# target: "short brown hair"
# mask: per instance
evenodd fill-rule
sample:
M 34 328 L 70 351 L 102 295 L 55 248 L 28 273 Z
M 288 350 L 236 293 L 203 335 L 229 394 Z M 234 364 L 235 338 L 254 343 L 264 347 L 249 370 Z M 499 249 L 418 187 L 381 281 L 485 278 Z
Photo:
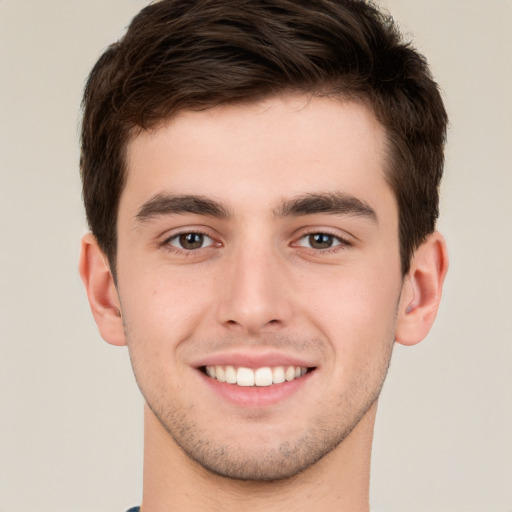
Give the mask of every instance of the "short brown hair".
M 389 153 L 387 179 L 395 194 L 399 213 L 399 238 L 403 273 L 407 273 L 413 252 L 435 228 L 438 211 L 438 190 L 443 169 L 447 116 L 437 85 L 433 80 L 424 57 L 402 38 L 391 17 L 379 10 L 372 2 L 360 0 L 161 0 L 144 8 L 132 21 L 124 37 L 105 51 L 91 72 L 84 92 L 81 158 L 80 163 L 85 207 L 89 225 L 115 273 L 117 212 L 125 177 L 125 152 L 128 141 L 139 130 L 150 128 L 181 110 L 200 110 L 228 103 L 255 101 L 287 91 L 311 94 L 331 94 L 362 101 L 370 107 L 386 130 Z

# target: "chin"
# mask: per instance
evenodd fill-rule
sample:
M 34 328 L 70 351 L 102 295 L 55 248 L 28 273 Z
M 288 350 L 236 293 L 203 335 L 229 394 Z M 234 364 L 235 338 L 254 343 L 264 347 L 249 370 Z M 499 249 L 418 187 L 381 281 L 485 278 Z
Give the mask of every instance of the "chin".
M 175 413 L 171 415 L 155 415 L 170 437 L 187 456 L 205 470 L 218 476 L 235 480 L 260 482 L 279 481 L 290 479 L 302 473 L 339 447 L 351 433 L 372 406 L 372 402 L 349 421 L 344 422 L 334 418 L 319 420 L 300 435 L 298 432 L 278 435 L 272 428 L 267 434 L 261 428 L 258 434 L 242 436 L 242 440 L 227 435 L 222 438 L 213 434 L 204 427 L 200 428 L 193 422 L 184 420 L 184 416 Z
M 300 453 L 305 450 L 290 450 L 294 453 L 289 453 L 290 448 L 286 443 L 277 450 L 253 449 L 250 454 L 239 450 L 224 449 L 223 455 L 213 456 L 213 454 L 206 451 L 191 453 L 186 451 L 187 455 L 207 471 L 221 477 L 243 481 L 263 482 L 287 480 L 295 477 L 309 468 L 325 455 L 330 452 L 332 448 L 317 450 L 306 450 L 308 453 Z

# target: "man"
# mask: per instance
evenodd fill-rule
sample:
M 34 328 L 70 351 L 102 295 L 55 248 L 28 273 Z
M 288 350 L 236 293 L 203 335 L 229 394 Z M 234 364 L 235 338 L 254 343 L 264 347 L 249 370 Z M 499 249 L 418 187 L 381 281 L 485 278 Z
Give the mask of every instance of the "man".
M 390 20 L 368 2 L 341 0 L 243 0 L 162 0 L 140 11 L 122 40 L 109 48 L 94 67 L 85 90 L 81 166 L 84 200 L 92 233 L 83 237 L 80 271 L 100 333 L 108 343 L 128 346 L 135 377 L 145 399 L 145 455 L 142 512 L 214 510 L 267 510 L 368 511 L 371 442 L 378 398 L 388 367 L 394 342 L 411 345 L 425 338 L 435 318 L 448 265 L 444 239 L 435 229 L 447 118 L 440 95 L 423 58 L 404 42 Z

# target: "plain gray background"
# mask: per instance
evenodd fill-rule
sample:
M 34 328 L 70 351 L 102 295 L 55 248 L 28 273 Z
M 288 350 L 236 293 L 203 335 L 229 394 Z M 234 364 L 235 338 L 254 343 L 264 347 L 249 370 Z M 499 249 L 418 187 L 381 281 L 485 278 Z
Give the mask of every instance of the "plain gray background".
M 133 380 L 126 350 L 106 345 L 97 334 L 77 272 L 79 239 L 85 228 L 78 171 L 79 104 L 86 75 L 104 48 L 120 36 L 126 24 L 145 2 L 138 0 L 0 0 L 0 317 L 0 512 L 121 512 L 140 501 L 142 474 L 142 402 Z M 434 74 L 442 88 L 451 119 L 445 181 L 442 188 L 442 216 L 438 226 L 448 239 L 451 266 L 437 323 L 426 341 L 414 348 L 397 347 L 379 408 L 372 474 L 372 507 L 378 512 L 512 512 L 512 270 L 512 91 L 512 2 L 508 0 L 386 0 L 386 4 L 404 30 L 413 34 L 416 46 L 428 56 Z

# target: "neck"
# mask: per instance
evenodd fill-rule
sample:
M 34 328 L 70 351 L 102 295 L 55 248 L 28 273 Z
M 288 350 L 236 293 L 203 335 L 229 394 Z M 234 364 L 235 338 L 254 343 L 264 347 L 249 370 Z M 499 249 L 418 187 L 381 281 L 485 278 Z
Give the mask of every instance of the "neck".
M 226 478 L 212 473 L 193 461 L 178 447 L 146 405 L 145 413 L 144 475 L 142 512 L 196 512 L 207 510 L 212 512 L 257 511 L 275 512 L 285 510 L 303 511 L 320 510 L 324 512 L 369 512 L 369 482 L 371 447 L 376 409 L 375 402 L 349 436 L 335 449 L 312 466 L 294 477 L 284 480 L 266 482 L 242 481 Z

